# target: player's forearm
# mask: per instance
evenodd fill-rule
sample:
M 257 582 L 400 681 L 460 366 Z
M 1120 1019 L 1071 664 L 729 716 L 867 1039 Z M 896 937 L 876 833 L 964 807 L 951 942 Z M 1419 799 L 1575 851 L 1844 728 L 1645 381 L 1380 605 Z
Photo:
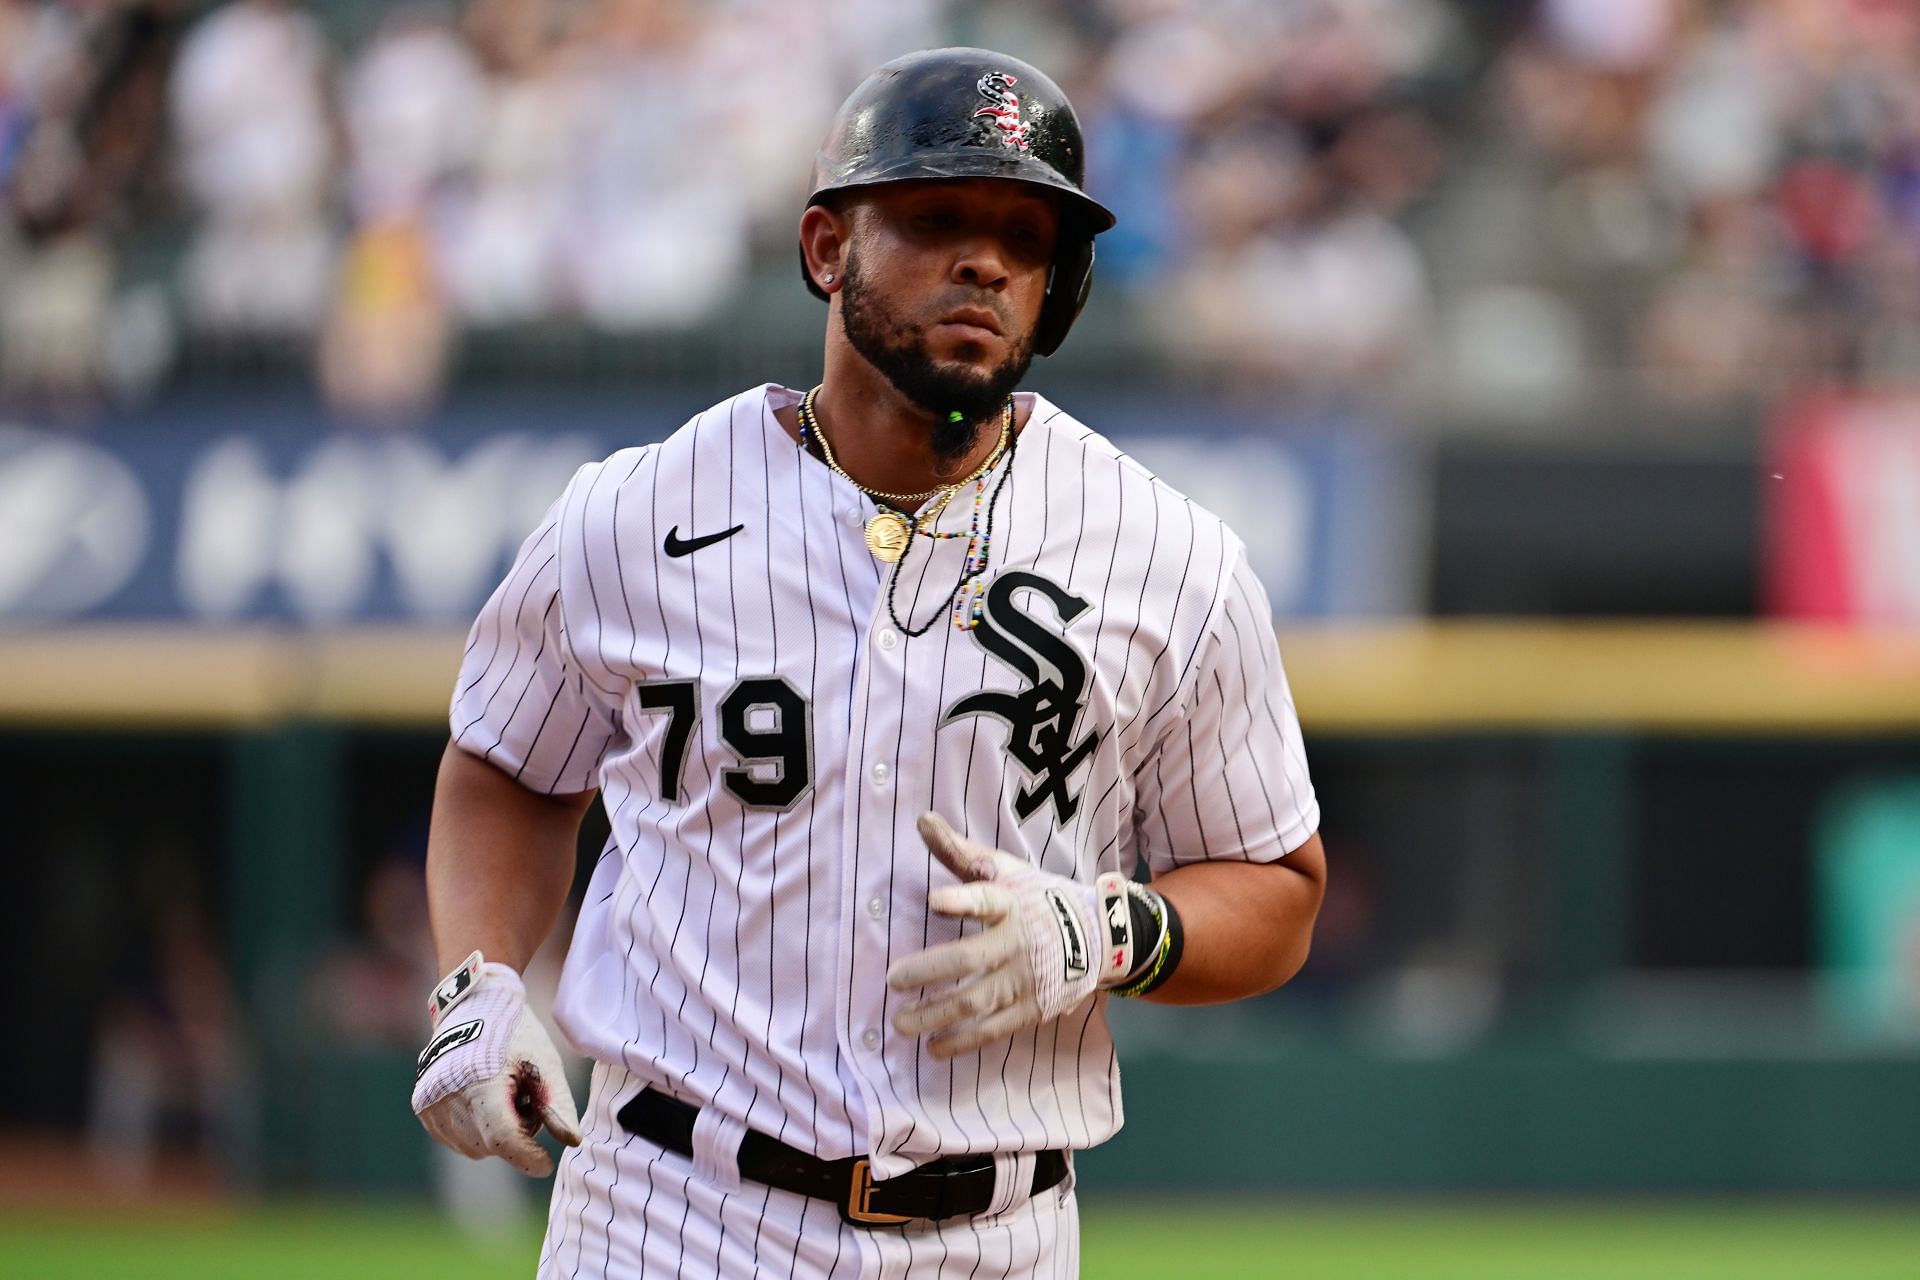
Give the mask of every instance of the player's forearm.
M 1193 1005 L 1225 1002 L 1267 992 L 1289 980 L 1306 961 L 1313 924 L 1324 892 L 1326 867 L 1318 835 L 1277 863 L 1209 862 L 1191 864 L 1155 878 L 1153 885 L 1178 911 L 1184 930 L 1184 949 L 1172 978 L 1146 998 L 1160 1003 Z
M 551 797 L 532 792 L 489 764 L 450 744 L 443 756 L 434 798 L 427 864 L 429 908 L 440 971 L 447 973 L 475 949 L 517 970 L 523 969 L 558 918 L 572 879 L 578 828 L 593 793 Z

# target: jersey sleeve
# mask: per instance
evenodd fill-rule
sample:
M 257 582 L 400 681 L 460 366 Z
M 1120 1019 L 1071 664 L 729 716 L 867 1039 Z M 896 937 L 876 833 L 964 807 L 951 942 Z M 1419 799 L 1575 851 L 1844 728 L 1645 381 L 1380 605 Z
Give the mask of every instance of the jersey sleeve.
M 1309 775 L 1300 728 L 1274 635 L 1270 604 L 1242 549 L 1237 549 L 1222 597 L 1195 656 L 1184 715 L 1172 724 L 1137 773 L 1136 821 L 1140 847 L 1155 874 L 1201 860 L 1274 861 L 1304 844 L 1319 827 L 1319 811 Z
M 591 467 L 584 469 L 522 546 L 511 569 L 479 613 L 471 631 L 451 706 L 452 739 L 457 746 L 494 764 L 528 788 L 546 794 L 574 793 L 596 788 L 599 763 L 619 730 L 618 702 L 586 679 L 570 648 L 562 592 L 563 521 L 572 497 Z

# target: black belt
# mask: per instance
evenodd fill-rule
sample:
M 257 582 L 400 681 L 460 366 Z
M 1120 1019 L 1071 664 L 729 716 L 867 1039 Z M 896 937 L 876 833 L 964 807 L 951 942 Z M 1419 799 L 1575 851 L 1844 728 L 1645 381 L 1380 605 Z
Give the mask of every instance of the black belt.
M 943 1157 L 892 1179 L 874 1181 L 866 1155 L 827 1161 L 750 1129 L 742 1140 L 736 1159 L 742 1177 L 779 1189 L 837 1203 L 844 1221 L 861 1226 L 895 1225 L 917 1219 L 937 1219 L 985 1212 L 994 1198 L 995 1169 L 991 1154 Z M 647 1087 L 618 1111 L 616 1118 L 624 1129 L 668 1150 L 691 1158 L 697 1108 Z M 1036 1152 L 1031 1196 L 1056 1187 L 1067 1176 L 1067 1158 L 1061 1150 Z

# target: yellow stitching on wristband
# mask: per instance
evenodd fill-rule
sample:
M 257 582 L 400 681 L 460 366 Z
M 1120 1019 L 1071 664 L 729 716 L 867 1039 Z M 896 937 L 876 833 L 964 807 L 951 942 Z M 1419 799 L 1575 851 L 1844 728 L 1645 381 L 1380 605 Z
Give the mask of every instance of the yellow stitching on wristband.
M 1115 994 L 1124 998 L 1131 998 L 1139 996 L 1154 982 L 1164 967 L 1171 950 L 1171 928 L 1163 928 L 1155 961 L 1149 972 L 1143 978 L 1127 987 L 1116 989 Z
M 1167 944 L 1170 927 L 1163 900 L 1149 889 L 1134 883 L 1126 883 L 1124 896 L 1129 905 L 1130 913 L 1135 902 L 1146 906 L 1159 928 L 1159 935 L 1146 954 L 1142 955 L 1137 945 L 1140 939 L 1133 939 L 1134 963 L 1121 975 L 1120 980 L 1104 986 L 1104 990 L 1113 991 L 1123 988 L 1130 991 L 1134 989 L 1158 951 Z

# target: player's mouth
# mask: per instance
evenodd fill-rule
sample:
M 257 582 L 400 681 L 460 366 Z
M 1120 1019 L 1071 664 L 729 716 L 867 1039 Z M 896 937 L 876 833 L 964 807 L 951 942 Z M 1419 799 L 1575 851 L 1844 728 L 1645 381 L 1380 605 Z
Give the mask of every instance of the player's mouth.
M 970 307 L 957 310 L 942 317 L 936 324 L 936 328 L 950 330 L 956 337 L 969 341 L 982 341 L 1003 336 L 998 317 L 987 309 Z

